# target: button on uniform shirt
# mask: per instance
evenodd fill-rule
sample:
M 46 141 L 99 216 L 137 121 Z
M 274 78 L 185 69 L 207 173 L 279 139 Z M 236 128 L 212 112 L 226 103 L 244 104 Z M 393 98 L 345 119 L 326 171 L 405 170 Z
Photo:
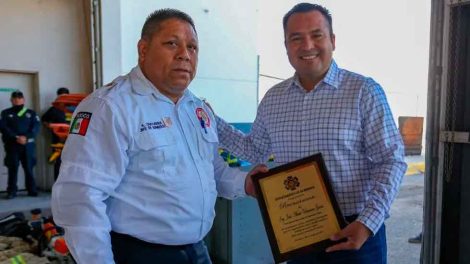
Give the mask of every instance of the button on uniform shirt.
M 65 228 L 66 241 L 78 263 L 113 263 L 109 231 L 113 231 L 129 235 L 148 242 L 169 245 L 182 245 L 201 241 L 210 229 L 215 215 L 214 206 L 217 194 L 227 198 L 234 198 L 245 195 L 244 185 L 245 173 L 228 167 L 217 153 L 218 140 L 214 116 L 204 103 L 187 90 L 176 104 L 160 93 L 143 75 L 137 66 L 126 76 L 118 78 L 112 84 L 99 89 L 85 99 L 75 111 L 70 132 L 63 151 L 60 175 L 53 188 L 52 199 L 52 213 L 57 224 Z
M 265 162 L 270 154 L 274 154 L 275 162 L 281 164 L 296 160 L 319 152 L 323 154 L 342 213 L 346 216 L 359 215 L 357 220 L 363 223 L 375 234 L 386 218 L 392 202 L 396 195 L 407 165 L 404 161 L 403 143 L 397 129 L 383 90 L 374 80 L 339 68 L 334 60 L 324 79 L 310 92 L 304 90 L 295 76 L 276 85 L 268 91 L 259 106 L 256 118 L 252 126 L 252 131 L 246 136 L 218 118 L 218 128 L 221 145 L 239 156 L 255 163 Z

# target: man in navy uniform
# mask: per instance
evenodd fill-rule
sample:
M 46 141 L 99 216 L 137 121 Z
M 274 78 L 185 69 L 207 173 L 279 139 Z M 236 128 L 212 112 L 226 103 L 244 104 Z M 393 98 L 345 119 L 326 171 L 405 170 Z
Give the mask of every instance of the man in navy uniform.
M 17 177 L 20 161 L 24 170 L 26 187 L 28 192 L 28 196 L 37 196 L 36 184 L 33 175 L 33 168 L 36 162 L 35 153 L 35 145 L 34 141 L 39 129 L 40 124 L 39 119 L 34 111 L 25 107 L 25 100 L 22 91 L 16 91 L 11 94 L 11 102 L 13 106 L 1 112 L 0 127 L 5 150 L 5 158 L 4 163 L 8 170 L 8 175 L 7 200 L 16 197 L 17 187 Z

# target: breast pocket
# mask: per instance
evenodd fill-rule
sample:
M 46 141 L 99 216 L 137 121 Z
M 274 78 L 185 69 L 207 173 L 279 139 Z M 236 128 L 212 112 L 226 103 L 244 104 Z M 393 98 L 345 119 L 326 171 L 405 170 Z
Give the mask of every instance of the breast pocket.
M 336 144 L 339 149 L 345 150 L 351 153 L 357 153 L 362 152 L 362 143 L 363 143 L 361 130 L 357 129 L 352 129 L 348 127 L 340 127 L 333 130 L 332 128 L 330 135 L 332 139 Z
M 136 140 L 137 149 L 137 153 L 135 157 L 138 168 L 140 170 L 145 174 L 152 177 L 170 179 L 174 179 L 174 175 L 176 171 L 177 155 L 177 146 L 175 137 L 168 131 L 161 130 L 163 131 L 147 131 L 139 135 Z
M 201 157 L 201 159 L 207 159 L 211 161 L 213 160 L 214 156 L 214 154 L 218 146 L 218 137 L 214 129 L 207 129 L 207 133 L 202 131 L 201 132 L 198 149 L 199 149 L 199 153 Z

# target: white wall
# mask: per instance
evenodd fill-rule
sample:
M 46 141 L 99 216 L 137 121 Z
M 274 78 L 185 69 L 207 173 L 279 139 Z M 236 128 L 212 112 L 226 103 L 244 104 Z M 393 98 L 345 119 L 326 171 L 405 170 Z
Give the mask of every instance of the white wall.
M 1 0 L 0 5 L 0 34 L 1 38 L 0 45 L 0 69 L 24 71 L 37 71 L 39 75 L 39 86 L 41 111 L 45 109 L 55 97 L 55 90 L 61 86 L 67 86 L 74 92 L 89 92 L 91 81 L 90 59 L 83 7 L 82 1 L 52 0 L 43 1 L 39 0 Z
M 121 72 L 109 72 L 104 77 L 104 82 L 110 81 L 118 75 L 127 73 L 137 62 L 137 55 L 136 44 L 140 37 L 141 28 L 148 14 L 157 9 L 164 8 L 177 8 L 189 14 L 194 20 L 198 34 L 200 47 L 198 71 L 195 80 L 191 83 L 190 88 L 196 95 L 207 98 L 217 113 L 230 122 L 253 122 L 256 113 L 257 101 L 257 59 L 256 38 L 257 1 L 244 0 L 240 1 L 195 0 L 191 1 L 177 0 L 165 0 L 161 1 L 145 0 L 136 1 L 128 0 L 120 0 L 120 24 L 110 23 L 116 19 L 117 11 L 111 12 L 103 11 L 103 24 L 111 25 L 112 29 L 103 29 L 111 32 L 120 30 L 120 36 L 108 33 L 103 40 L 103 50 L 112 49 L 117 46 L 121 48 L 121 59 L 104 58 L 104 68 L 117 61 L 121 61 Z M 112 0 L 103 0 L 103 8 L 117 2 Z
M 56 88 L 63 86 L 69 87 L 72 92 L 89 92 L 92 88 L 89 46 L 89 39 L 86 33 L 86 24 L 83 1 L 77 0 L 71 1 L 65 0 L 0 0 L 0 69 L 31 72 L 38 72 L 38 109 L 41 113 L 47 109 L 55 98 Z M 49 153 L 49 147 L 44 145 L 44 141 L 40 139 L 38 153 L 38 184 L 43 187 L 49 187 L 52 177 L 52 166 L 45 166 L 46 153 Z M 48 135 L 44 129 L 40 133 Z
M 121 3 L 120 5 L 121 0 L 101 0 L 101 15 L 102 19 L 101 24 L 102 52 L 102 71 L 103 85 L 110 83 L 113 79 L 122 74 L 124 74 L 122 63 L 121 19 Z
M 396 121 L 402 115 L 421 116 L 426 115 L 426 102 L 428 69 L 430 22 L 430 1 L 424 0 L 390 0 L 386 1 L 368 0 L 353 1 L 339 0 L 319 0 L 314 2 L 323 5 L 331 11 L 333 18 L 333 27 L 336 37 L 336 49 L 333 56 L 340 67 L 348 69 L 373 78 L 382 85 L 386 93 Z M 285 78 L 291 77 L 294 72 L 288 61 L 283 41 L 282 19 L 285 13 L 297 3 L 305 1 L 293 0 L 287 0 L 280 2 L 274 2 L 270 0 L 260 0 L 259 29 L 260 73 Z M 260 88 L 261 97 L 269 89 L 272 81 L 262 78 Z

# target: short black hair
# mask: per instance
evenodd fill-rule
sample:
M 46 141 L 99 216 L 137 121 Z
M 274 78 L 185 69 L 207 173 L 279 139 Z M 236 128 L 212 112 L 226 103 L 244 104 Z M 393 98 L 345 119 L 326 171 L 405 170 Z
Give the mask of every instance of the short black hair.
M 283 18 L 283 22 L 284 34 L 286 31 L 288 20 L 293 14 L 298 13 L 304 13 L 312 11 L 317 11 L 321 13 L 327 21 L 329 25 L 329 30 L 331 35 L 333 34 L 332 17 L 330 11 L 321 5 L 308 3 L 300 3 L 296 5 L 285 14 Z
M 191 17 L 187 14 L 179 10 L 175 9 L 166 8 L 164 9 L 160 9 L 153 12 L 148 16 L 142 28 L 141 37 L 143 39 L 151 39 L 154 33 L 158 31 L 161 23 L 169 19 L 175 18 L 181 20 L 190 24 L 197 35 L 196 29 L 193 21 Z
M 64 94 L 69 94 L 69 89 L 65 87 L 62 87 L 58 88 L 56 92 L 58 96 Z
M 15 90 L 17 91 L 13 91 L 11 95 L 11 98 L 24 98 L 23 93 L 19 90 Z

